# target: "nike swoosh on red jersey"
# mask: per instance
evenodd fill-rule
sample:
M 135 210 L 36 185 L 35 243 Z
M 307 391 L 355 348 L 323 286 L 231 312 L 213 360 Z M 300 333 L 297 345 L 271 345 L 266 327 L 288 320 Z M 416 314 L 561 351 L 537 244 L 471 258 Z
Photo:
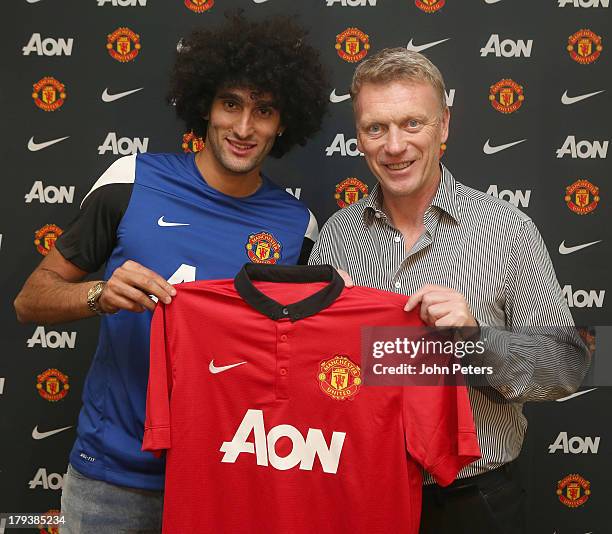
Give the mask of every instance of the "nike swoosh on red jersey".
M 246 361 L 239 362 L 237 363 L 224 366 L 216 367 L 214 364 L 214 360 L 211 360 L 209 366 L 209 371 L 213 374 L 217 374 L 228 370 L 241 365 L 247 363 Z

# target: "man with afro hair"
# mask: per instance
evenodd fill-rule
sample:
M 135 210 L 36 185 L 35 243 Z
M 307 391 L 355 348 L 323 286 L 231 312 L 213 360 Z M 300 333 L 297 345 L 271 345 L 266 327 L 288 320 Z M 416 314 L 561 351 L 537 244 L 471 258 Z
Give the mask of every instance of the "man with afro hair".
M 62 509 L 65 519 L 62 533 L 160 532 L 161 526 L 165 462 L 141 450 L 147 385 L 150 319 L 157 299 L 168 304 L 176 293 L 173 283 L 234 277 L 245 262 L 276 264 L 305 263 L 318 232 L 316 220 L 304 205 L 260 173 L 267 154 L 279 158 L 297 144 L 302 145 L 319 130 L 326 108 L 326 78 L 315 49 L 306 43 L 306 32 L 290 18 L 278 17 L 261 22 L 248 21 L 240 12 L 230 15 L 222 27 L 197 31 L 180 42 L 172 75 L 168 99 L 189 130 L 204 138 L 204 148 L 196 154 L 138 154 L 119 158 L 103 173 L 83 200 L 78 216 L 28 279 L 14 303 L 19 321 L 51 324 L 102 315 L 98 345 L 85 384 L 77 434 L 63 486 Z M 82 281 L 86 276 L 106 264 L 103 281 Z

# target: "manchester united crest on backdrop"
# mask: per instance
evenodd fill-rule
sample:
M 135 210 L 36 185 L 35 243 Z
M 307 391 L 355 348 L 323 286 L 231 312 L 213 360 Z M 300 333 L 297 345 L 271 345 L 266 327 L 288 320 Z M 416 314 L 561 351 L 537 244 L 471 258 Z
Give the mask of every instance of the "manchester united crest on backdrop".
M 489 99 L 493 108 L 502 113 L 507 114 L 512 113 L 520 108 L 525 98 L 523 87 L 511 79 L 503 79 L 490 87 Z
M 63 104 L 66 98 L 65 86 L 53 77 L 47 76 L 33 84 L 33 90 L 32 97 L 36 106 L 45 111 L 50 112 L 59 109 Z
M 357 28 L 353 27 L 347 29 L 336 37 L 336 47 L 339 57 L 346 61 L 353 63 L 362 60 L 367 54 L 370 47 L 369 36 Z
M 45 371 L 37 376 L 37 382 L 36 387 L 41 397 L 48 401 L 53 402 L 61 400 L 68 394 L 69 387 L 69 377 L 58 370 L 58 369 L 53 368 Z
M 201 13 L 206 11 L 213 7 L 214 3 L 214 0 L 184 0 L 185 6 L 192 11 L 197 13 Z
M 433 13 L 439 11 L 445 4 L 446 0 L 415 0 L 415 4 L 418 8 L 427 13 Z
M 581 64 L 590 64 L 597 60 L 603 48 L 602 43 L 602 38 L 590 30 L 586 29 L 582 29 L 569 37 L 567 48 L 571 58 L 575 61 Z
M 580 215 L 585 215 L 595 210 L 600 200 L 599 192 L 599 188 L 584 178 L 575 182 L 566 188 L 565 200 L 570 210 Z
M 111 57 L 120 62 L 124 63 L 134 60 L 141 50 L 140 36 L 128 28 L 126 27 L 120 27 L 112 33 L 107 36 L 107 49 Z
M 36 245 L 38 252 L 44 256 L 46 256 L 55 245 L 56 239 L 64 232 L 61 228 L 54 224 L 47 224 L 35 232 L 34 244 Z
M 183 134 L 182 143 L 181 147 L 185 153 L 191 152 L 196 153 L 204 148 L 204 140 L 200 137 L 195 135 L 193 131 L 191 131 Z
M 561 503 L 570 508 L 576 508 L 584 504 L 588 499 L 591 494 L 590 486 L 590 482 L 585 479 L 581 476 L 577 474 L 571 474 L 558 481 L 556 492 Z
M 337 203 L 340 208 L 343 208 L 358 201 L 362 198 L 368 196 L 368 186 L 355 177 L 350 177 L 336 185 L 335 198 Z

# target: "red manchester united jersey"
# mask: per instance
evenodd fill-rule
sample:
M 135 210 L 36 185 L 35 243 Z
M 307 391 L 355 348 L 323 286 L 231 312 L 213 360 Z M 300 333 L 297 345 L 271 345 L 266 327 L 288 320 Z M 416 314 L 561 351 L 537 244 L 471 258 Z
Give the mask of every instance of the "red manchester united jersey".
M 229 533 L 418 533 L 421 503 L 422 467 L 444 486 L 453 481 L 459 469 L 480 456 L 466 388 L 449 386 L 409 387 L 367 387 L 362 384 L 360 328 L 364 325 L 422 325 L 417 313 L 403 311 L 406 297 L 364 287 L 346 288 L 332 267 L 286 267 L 247 265 L 235 279 L 181 284 L 170 306 L 158 305 L 152 321 L 150 370 L 143 450 L 167 453 L 163 531 L 172 534 L 192 532 Z

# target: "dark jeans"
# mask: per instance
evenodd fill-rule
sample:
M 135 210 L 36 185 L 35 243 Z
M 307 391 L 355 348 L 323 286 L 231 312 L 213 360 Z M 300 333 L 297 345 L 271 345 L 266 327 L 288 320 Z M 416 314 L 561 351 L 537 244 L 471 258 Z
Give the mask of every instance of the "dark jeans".
M 511 463 L 485 474 L 456 481 L 445 489 L 436 485 L 424 487 L 420 534 L 525 534 L 525 493 L 522 488 L 515 464 Z

